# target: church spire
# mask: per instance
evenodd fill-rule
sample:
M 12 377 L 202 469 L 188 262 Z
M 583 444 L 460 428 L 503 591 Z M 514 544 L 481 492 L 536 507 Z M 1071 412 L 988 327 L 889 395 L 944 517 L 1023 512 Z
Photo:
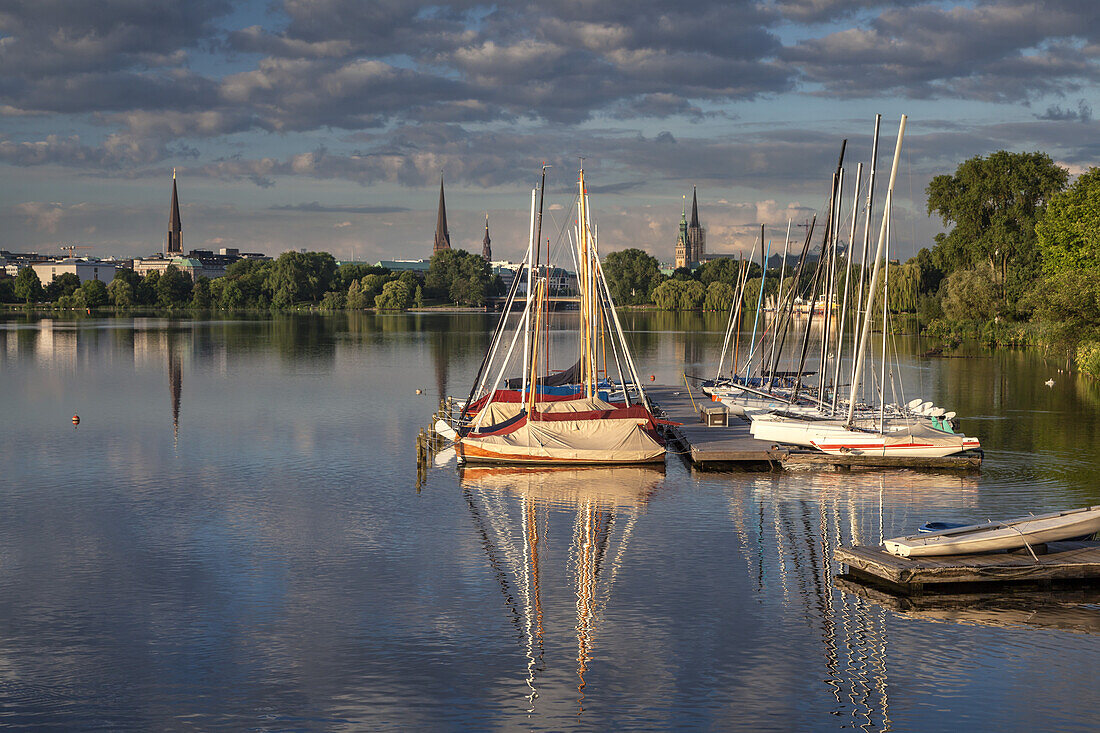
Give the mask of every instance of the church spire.
M 693 186 L 693 198 L 692 213 L 690 225 L 691 227 L 698 228 L 700 225 L 698 216 L 697 195 L 695 186 Z
M 443 176 L 441 172 L 440 183 L 440 189 L 436 229 L 433 247 L 433 253 L 451 248 L 447 224 L 445 202 L 443 183 Z
M 168 234 L 167 239 L 167 255 L 182 255 L 182 229 L 177 190 L 176 179 L 176 172 L 173 168 L 173 175 L 172 194 Z
M 485 233 L 483 241 L 483 246 L 482 257 L 487 262 L 492 262 L 491 245 L 491 241 L 489 233 L 489 220 L 488 215 L 486 212 L 485 227 Z

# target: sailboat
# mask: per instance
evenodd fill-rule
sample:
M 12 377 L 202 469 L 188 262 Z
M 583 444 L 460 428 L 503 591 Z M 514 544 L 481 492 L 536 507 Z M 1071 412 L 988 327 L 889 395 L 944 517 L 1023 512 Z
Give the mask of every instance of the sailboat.
M 543 263 L 540 244 L 545 167 L 540 188 L 532 191 L 531 236 L 526 256 L 526 301 L 507 346 L 507 327 L 517 290 L 514 286 L 470 395 L 456 420 L 436 427 L 438 433 L 452 437 L 458 461 L 516 464 L 626 464 L 664 461 L 665 447 L 624 335 L 599 259 L 596 232 L 592 225 L 584 172 L 580 170 L 576 228 L 570 246 L 577 273 L 578 308 L 575 350 L 562 349 L 551 333 L 550 286 L 550 254 Z M 568 350 L 570 368 L 555 373 L 551 368 L 551 351 L 555 357 Z M 506 370 L 519 368 L 520 377 L 502 382 Z M 613 401 L 609 387 L 616 387 L 621 399 Z M 611 381 L 611 368 L 617 369 L 618 383 Z
M 886 405 L 884 367 L 876 409 L 857 400 L 868 348 L 873 311 L 870 306 L 880 286 L 884 248 L 888 239 L 890 211 L 906 120 L 902 116 L 866 302 L 860 277 L 860 302 L 867 304 L 855 345 L 850 392 L 846 403 L 840 397 L 840 372 L 844 306 L 848 301 L 852 246 L 854 242 L 856 213 L 854 207 L 847 256 L 849 276 L 845 277 L 839 318 L 827 307 L 823 314 L 819 383 L 815 386 L 803 384 L 806 357 L 813 312 L 801 339 L 802 345 L 795 373 L 778 373 L 776 344 L 782 345 L 795 301 L 793 289 L 788 295 L 788 320 L 772 329 L 773 353 L 768 371 L 760 348 L 760 376 L 754 383 L 747 372 L 742 378 L 735 374 L 725 384 L 718 378 L 704 385 L 704 391 L 752 419 L 751 433 L 756 439 L 805 447 L 836 455 L 941 457 L 981 448 L 978 439 L 956 433 L 949 422 L 955 416 L 918 399 L 903 405 Z M 837 261 L 837 242 L 843 154 L 843 146 L 831 193 L 823 246 L 811 291 L 812 298 L 820 283 L 826 303 L 837 303 L 841 275 L 828 265 Z M 794 279 L 796 284 L 800 278 L 812 230 L 810 225 Z M 867 209 L 870 213 L 874 174 L 872 165 Z M 864 249 L 866 254 L 870 240 L 870 226 L 864 232 Z M 871 158 L 877 158 L 878 123 L 876 119 L 875 151 Z M 734 327 L 728 327 L 723 357 Z M 837 331 L 834 345 L 828 345 L 833 329 Z M 757 347 L 754 323 L 753 350 Z

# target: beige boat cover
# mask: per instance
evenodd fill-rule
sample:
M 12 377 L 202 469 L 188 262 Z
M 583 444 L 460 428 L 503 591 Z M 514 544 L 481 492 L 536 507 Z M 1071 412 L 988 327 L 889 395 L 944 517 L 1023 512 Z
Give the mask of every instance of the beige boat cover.
M 481 426 L 481 433 L 471 433 L 457 440 L 455 446 L 458 455 L 468 462 L 547 463 L 640 463 L 663 460 L 666 448 L 655 436 L 652 425 L 652 416 L 642 407 L 621 408 L 594 398 L 540 404 L 535 420 L 519 416 L 516 422 L 497 432 L 485 432 L 518 416 L 522 406 L 515 403 L 490 403 L 472 423 Z M 576 414 L 578 419 L 568 419 L 568 414 Z M 553 415 L 551 420 L 536 417 Z

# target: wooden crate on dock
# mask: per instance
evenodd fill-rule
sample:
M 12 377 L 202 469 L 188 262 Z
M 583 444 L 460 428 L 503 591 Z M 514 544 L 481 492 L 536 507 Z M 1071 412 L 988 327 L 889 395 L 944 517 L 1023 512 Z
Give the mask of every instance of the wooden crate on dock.
M 728 427 L 728 412 L 724 404 L 718 403 L 704 404 L 699 407 L 702 422 L 709 427 Z

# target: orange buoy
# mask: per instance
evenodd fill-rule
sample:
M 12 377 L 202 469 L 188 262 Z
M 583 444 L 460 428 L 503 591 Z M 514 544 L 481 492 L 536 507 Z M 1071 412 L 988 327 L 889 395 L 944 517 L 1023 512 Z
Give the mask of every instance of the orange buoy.
M 74 414 L 72 418 L 72 422 L 74 426 L 75 427 L 79 425 L 80 421 L 80 420 L 79 416 Z

